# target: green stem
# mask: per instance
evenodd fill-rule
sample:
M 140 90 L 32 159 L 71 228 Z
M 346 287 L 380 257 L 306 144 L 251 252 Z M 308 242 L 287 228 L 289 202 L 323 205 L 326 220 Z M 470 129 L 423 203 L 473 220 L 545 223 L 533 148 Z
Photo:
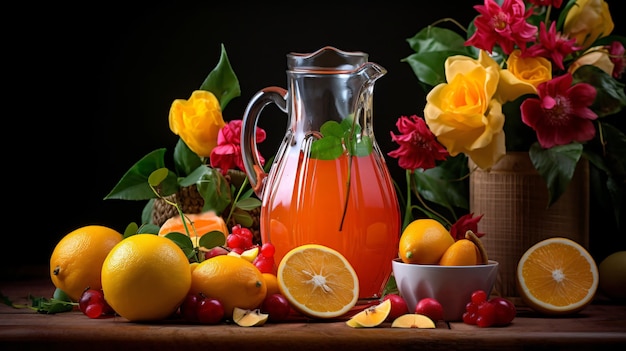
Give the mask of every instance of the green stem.
M 235 206 L 244 189 L 248 182 L 248 177 L 246 176 L 243 181 L 242 185 L 239 188 L 234 200 L 232 204 L 227 218 L 225 222 L 228 223 L 234 212 L 236 206 Z

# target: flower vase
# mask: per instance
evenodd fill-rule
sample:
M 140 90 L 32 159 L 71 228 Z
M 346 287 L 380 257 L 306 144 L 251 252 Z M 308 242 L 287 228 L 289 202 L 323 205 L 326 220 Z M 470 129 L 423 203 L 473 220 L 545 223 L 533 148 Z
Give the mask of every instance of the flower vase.
M 548 207 L 548 191 L 546 183 L 534 167 L 527 152 L 509 152 L 488 171 L 482 170 L 469 159 L 470 179 L 470 212 L 476 216 L 484 214 L 478 225 L 478 231 L 485 234 L 481 239 L 490 258 L 499 262 L 500 266 L 493 293 L 512 300 L 517 304 L 522 304 L 516 285 L 516 268 L 521 257 L 533 244 L 550 237 L 565 237 L 575 241 L 587 249 L 589 245 L 589 165 L 587 159 L 581 159 L 577 166 L 572 180 L 563 194 L 555 203 Z

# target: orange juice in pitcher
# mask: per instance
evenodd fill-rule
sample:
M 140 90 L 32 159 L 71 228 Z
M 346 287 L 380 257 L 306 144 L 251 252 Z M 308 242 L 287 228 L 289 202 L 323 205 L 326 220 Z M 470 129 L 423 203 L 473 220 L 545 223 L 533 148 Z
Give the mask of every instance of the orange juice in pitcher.
M 399 207 L 392 180 L 373 134 L 371 106 L 374 81 L 386 73 L 382 67 L 367 61 L 367 55 L 360 52 L 346 52 L 327 47 L 310 54 L 288 54 L 288 74 L 290 90 L 274 87 L 265 88 L 255 95 L 244 112 L 242 134 L 242 153 L 247 174 L 251 184 L 262 201 L 260 221 L 262 242 L 271 242 L 276 248 L 275 258 L 278 263 L 288 251 L 298 246 L 311 243 L 322 244 L 341 252 L 355 269 L 359 279 L 359 297 L 363 299 L 380 297 L 391 272 L 391 260 L 397 256 L 400 225 Z M 275 103 L 290 116 L 287 131 L 269 172 L 265 173 L 259 163 L 253 132 L 262 109 L 270 103 Z

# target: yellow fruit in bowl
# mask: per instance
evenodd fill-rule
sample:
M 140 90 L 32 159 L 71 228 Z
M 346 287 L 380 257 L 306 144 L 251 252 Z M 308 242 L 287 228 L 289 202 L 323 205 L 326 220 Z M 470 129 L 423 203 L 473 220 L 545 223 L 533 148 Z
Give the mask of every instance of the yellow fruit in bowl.
M 417 219 L 410 223 L 403 231 L 399 241 L 399 257 L 404 263 L 421 264 L 438 264 L 445 251 L 454 244 L 455 240 L 441 223 L 432 219 Z
M 131 321 L 156 321 L 164 319 L 172 315 L 184 300 L 191 285 L 191 267 L 187 258 L 182 249 L 170 239 L 152 234 L 137 234 L 126 238 L 117 244 L 109 253 L 102 266 L 102 288 L 105 299 L 112 308 L 121 316 Z
M 480 264 L 481 262 L 481 255 L 476 245 L 471 241 L 467 239 L 460 239 L 450 246 L 444 253 L 439 262 L 439 265 L 446 266 L 466 266 Z
M 604 259 L 601 262 L 598 268 L 599 272 L 599 287 L 602 292 L 611 299 L 622 300 L 626 300 L 626 251 L 619 251 L 609 255 Z
M 56 245 L 50 257 L 50 277 L 55 287 L 63 291 L 74 301 L 78 301 L 84 290 L 88 288 L 97 290 L 101 289 L 101 270 L 103 262 L 112 248 L 122 240 L 122 234 L 113 229 L 98 225 L 89 225 L 77 229 L 65 235 Z
M 219 255 L 206 260 L 202 262 L 196 267 L 192 273 L 192 281 L 189 293 L 194 294 L 202 294 L 216 299 L 220 301 L 224 307 L 225 315 L 226 318 L 232 318 L 235 307 L 245 310 L 253 310 L 260 306 L 267 294 L 267 286 L 262 273 L 250 262 L 239 257 L 224 255 Z

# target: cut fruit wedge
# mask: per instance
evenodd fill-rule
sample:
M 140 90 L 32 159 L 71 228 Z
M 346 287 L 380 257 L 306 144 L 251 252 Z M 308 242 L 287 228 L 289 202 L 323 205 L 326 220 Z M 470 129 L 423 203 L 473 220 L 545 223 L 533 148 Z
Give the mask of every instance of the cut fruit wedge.
M 277 278 L 280 291 L 287 299 L 295 310 L 306 316 L 323 319 L 334 318 L 345 314 L 356 305 L 359 293 L 359 282 L 356 273 L 351 265 L 344 256 L 334 249 L 318 244 L 306 244 L 295 248 L 288 252 L 279 263 L 277 270 Z
M 412 313 L 414 314 L 405 314 L 395 319 L 392 323 L 391 327 L 396 328 L 424 328 L 429 329 L 436 328 L 435 324 L 432 319 L 424 315 L 420 314 Z
M 251 262 L 256 258 L 259 252 L 259 248 L 257 247 L 253 247 L 253 248 L 246 250 L 240 254 L 240 257 L 245 259 Z
M 235 307 L 233 311 L 233 321 L 238 325 L 244 327 L 263 326 L 268 319 L 269 314 L 261 313 L 259 309 L 252 310 Z
M 356 325 L 359 327 L 374 327 L 379 325 L 385 321 L 391 310 L 391 300 L 385 300 L 377 305 L 369 307 L 359 312 L 352 317 L 346 324 L 350 326 Z

